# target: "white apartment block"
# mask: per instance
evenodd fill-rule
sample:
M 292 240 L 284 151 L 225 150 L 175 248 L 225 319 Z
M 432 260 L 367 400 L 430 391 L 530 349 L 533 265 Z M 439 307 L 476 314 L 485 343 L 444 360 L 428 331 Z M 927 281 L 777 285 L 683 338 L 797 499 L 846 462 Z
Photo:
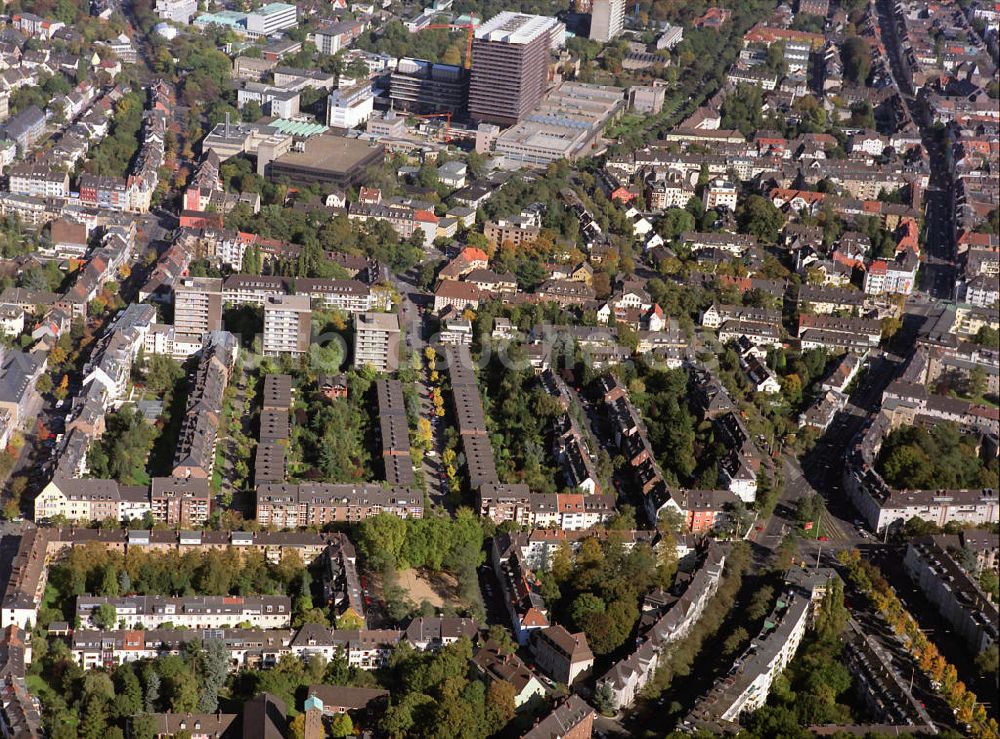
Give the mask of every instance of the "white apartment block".
M 602 43 L 606 43 L 612 40 L 620 34 L 624 28 L 625 8 L 625 0 L 593 0 L 591 15 L 591 25 L 589 38 Z
M 295 282 L 295 295 L 307 295 L 315 307 L 326 309 L 334 309 L 353 314 L 372 310 L 376 305 L 376 298 L 369 286 L 358 280 L 336 280 L 317 278 L 298 278 Z
M 380 372 L 391 372 L 398 368 L 399 359 L 398 354 L 400 335 L 398 316 L 392 313 L 382 313 L 364 312 L 356 316 L 354 362 L 356 367 L 370 365 Z
M 737 188 L 731 183 L 717 178 L 706 186 L 703 197 L 704 205 L 706 210 L 718 208 L 725 208 L 731 211 L 735 211 L 737 203 Z
M 308 351 L 311 337 L 311 319 L 310 298 L 305 295 L 268 296 L 264 306 L 263 353 L 271 356 L 285 354 L 299 356 Z
M 111 605 L 115 610 L 117 622 L 125 628 L 161 629 L 164 625 L 192 629 L 213 629 L 230 628 L 249 623 L 252 628 L 271 629 L 289 628 L 291 621 L 291 599 L 287 596 L 201 596 L 179 597 L 145 596 L 109 597 L 84 595 L 77 598 L 76 613 L 82 625 L 94 627 L 92 617 L 101 605 Z
M 37 165 L 26 164 L 14 168 L 9 174 L 9 191 L 14 194 L 43 198 L 66 198 L 69 194 L 69 175 L 64 172 Z

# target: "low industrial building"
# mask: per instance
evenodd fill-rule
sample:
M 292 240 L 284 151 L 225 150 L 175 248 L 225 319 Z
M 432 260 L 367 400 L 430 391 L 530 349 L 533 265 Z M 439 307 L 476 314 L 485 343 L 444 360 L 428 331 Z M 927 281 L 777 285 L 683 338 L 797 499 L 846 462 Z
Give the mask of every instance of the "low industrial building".
M 274 182 L 286 178 L 292 182 L 302 184 L 318 183 L 324 185 L 344 189 L 361 184 L 370 168 L 381 164 L 384 158 L 384 148 L 379 145 L 370 145 L 357 139 L 330 135 L 319 135 L 311 138 L 272 160 L 267 166 L 267 174 Z
M 548 94 L 542 105 L 496 139 L 495 150 L 513 161 L 542 165 L 562 159 L 574 160 L 593 154 L 599 147 L 599 139 L 605 127 L 624 110 L 625 100 L 621 88 L 570 82 L 564 82 Z

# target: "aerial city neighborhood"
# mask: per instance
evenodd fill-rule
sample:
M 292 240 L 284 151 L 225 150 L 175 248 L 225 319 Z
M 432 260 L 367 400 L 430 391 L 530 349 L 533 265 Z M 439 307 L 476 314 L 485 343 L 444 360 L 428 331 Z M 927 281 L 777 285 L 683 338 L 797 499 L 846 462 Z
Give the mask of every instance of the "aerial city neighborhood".
M 1000 611 L 1000 6 L 983 0 L 481 0 L 301 0 L 295 3 L 217 0 L 11 0 L 0 20 L 0 734 L 17 739 L 364 737 L 458 739 L 931 736 L 997 739 Z

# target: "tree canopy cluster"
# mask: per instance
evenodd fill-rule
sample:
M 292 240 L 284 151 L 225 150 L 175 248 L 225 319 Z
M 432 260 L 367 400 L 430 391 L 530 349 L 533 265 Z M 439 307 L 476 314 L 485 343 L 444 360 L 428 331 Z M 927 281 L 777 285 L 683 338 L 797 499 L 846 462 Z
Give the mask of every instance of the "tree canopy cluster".
M 124 485 L 148 485 L 150 479 L 146 469 L 148 457 L 159 434 L 157 427 L 147 422 L 135 408 L 127 406 L 106 417 L 106 431 L 98 441 L 90 446 L 88 457 L 88 467 L 92 476 L 99 479 L 113 479 Z
M 547 570 L 538 574 L 543 583 L 542 594 L 559 623 L 567 623 L 586 634 L 591 649 L 598 655 L 609 654 L 623 644 L 631 635 L 640 616 L 639 607 L 641 598 L 652 589 L 669 587 L 676 573 L 677 561 L 672 542 L 654 549 L 645 544 L 639 544 L 627 551 L 613 535 L 603 542 L 595 538 L 584 539 L 575 558 L 567 545 L 557 550 Z
M 929 430 L 917 427 L 903 427 L 890 432 L 883 443 L 879 456 L 878 468 L 884 479 L 892 486 L 903 489 L 953 489 L 987 487 L 998 488 L 998 459 L 985 460 L 977 454 L 974 440 L 962 436 L 954 423 L 942 423 Z
M 348 375 L 349 394 L 347 398 L 328 399 L 320 394 L 309 396 L 304 414 L 306 421 L 292 425 L 292 449 L 290 457 L 290 474 L 295 477 L 334 483 L 375 480 L 370 449 L 374 443 L 370 409 L 367 404 L 370 395 L 371 379 L 366 374 L 351 371 Z
M 391 690 L 392 699 L 378 726 L 380 733 L 392 739 L 415 737 L 434 739 L 485 739 L 500 732 L 515 716 L 513 684 L 492 680 L 488 686 L 478 678 L 470 678 L 470 662 L 473 656 L 472 643 L 464 637 L 434 653 L 418 653 L 405 644 L 400 645 L 390 659 L 388 686 Z
M 454 517 L 436 514 L 419 519 L 404 519 L 385 513 L 365 519 L 357 529 L 358 547 L 372 570 L 381 570 L 390 582 L 396 569 L 415 568 L 450 572 L 457 577 L 461 599 L 468 604 L 470 611 L 479 615 L 481 606 L 476 569 L 486 559 L 483 551 L 484 531 L 478 518 L 469 508 L 458 508 Z M 387 593 L 387 601 L 391 595 L 395 601 L 405 596 L 401 593 Z
M 688 405 L 688 373 L 682 369 L 667 370 L 651 370 L 642 374 L 641 378 L 630 383 L 631 396 L 646 423 L 650 440 L 665 473 L 681 484 L 689 483 L 698 465 L 695 453 L 695 434 L 694 421 Z
M 120 177 L 126 176 L 132 161 L 140 145 L 139 135 L 142 125 L 145 98 L 141 90 L 127 93 L 117 104 L 111 133 L 97 145 L 91 149 L 85 166 L 87 170 L 93 174 Z
M 423 256 L 421 245 L 412 239 L 402 240 L 389 224 L 383 221 L 366 222 L 361 229 L 343 214 L 330 218 L 329 213 L 321 210 L 304 211 L 286 208 L 281 203 L 265 205 L 256 216 L 247 205 L 239 205 L 226 216 L 227 227 L 258 234 L 264 237 L 302 245 L 299 257 L 280 267 L 278 272 L 289 276 L 342 278 L 346 276 L 342 268 L 325 258 L 324 251 L 332 251 L 369 256 L 387 264 L 396 272 L 404 272 L 414 266 Z
M 190 643 L 181 655 L 169 655 L 122 665 L 111 671 L 92 669 L 85 672 L 73 659 L 65 642 L 57 639 L 49 643 L 42 637 L 35 637 L 31 672 L 45 681 L 41 689 L 46 709 L 42 717 L 51 739 L 123 739 L 126 727 L 133 739 L 155 739 L 157 726 L 149 714 L 162 711 L 214 713 L 219 707 L 219 690 L 227 680 L 229 655 L 224 643 L 218 639 Z
M 565 488 L 561 473 L 550 452 L 552 425 L 554 420 L 563 413 L 562 406 L 539 384 L 532 370 L 517 370 L 507 367 L 497 357 L 483 370 L 484 404 L 492 423 L 490 428 L 498 474 L 503 482 L 525 482 L 536 492 L 553 493 Z

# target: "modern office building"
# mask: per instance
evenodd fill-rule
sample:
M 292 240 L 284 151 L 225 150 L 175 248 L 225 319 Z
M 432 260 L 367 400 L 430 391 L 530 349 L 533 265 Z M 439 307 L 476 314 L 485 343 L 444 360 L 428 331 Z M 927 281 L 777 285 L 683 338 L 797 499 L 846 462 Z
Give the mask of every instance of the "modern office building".
M 366 312 L 357 314 L 355 330 L 354 365 L 359 368 L 369 364 L 380 372 L 390 372 L 398 369 L 399 355 L 400 328 L 397 314 L 391 313 Z
M 472 67 L 469 90 L 469 115 L 473 121 L 510 125 L 520 121 L 541 102 L 546 90 L 549 55 L 551 50 L 564 44 L 565 26 L 555 18 L 504 11 L 476 29 L 473 41 Z
M 310 344 L 311 322 L 310 298 L 306 295 L 272 295 L 267 298 L 264 304 L 264 318 L 263 351 L 265 355 L 277 355 L 284 354 L 301 355 L 307 352 Z
M 394 110 L 421 115 L 451 113 L 454 118 L 462 118 L 466 115 L 468 99 L 468 72 L 460 66 L 433 63 L 425 60 L 402 58 L 390 76 L 390 97 Z
M 185 333 L 200 335 L 222 329 L 222 278 L 194 277 L 185 277 L 174 284 L 174 325 L 176 330 Z
M 191 19 L 198 12 L 198 4 L 197 0 L 156 0 L 154 9 L 156 13 L 162 20 L 185 24 L 189 24 Z
M 374 95 L 370 85 L 366 83 L 350 88 L 339 88 L 332 91 L 327 100 L 327 125 L 333 128 L 345 129 L 352 129 L 365 123 L 372 115 L 374 104 Z
M 248 13 L 246 17 L 246 23 L 247 35 L 252 37 L 269 36 L 280 31 L 297 26 L 297 6 L 288 3 L 274 2 L 265 5 Z
M 621 33 L 624 27 L 625 7 L 625 0 L 594 0 L 592 4 L 591 17 L 590 39 L 603 43 L 611 41 Z

